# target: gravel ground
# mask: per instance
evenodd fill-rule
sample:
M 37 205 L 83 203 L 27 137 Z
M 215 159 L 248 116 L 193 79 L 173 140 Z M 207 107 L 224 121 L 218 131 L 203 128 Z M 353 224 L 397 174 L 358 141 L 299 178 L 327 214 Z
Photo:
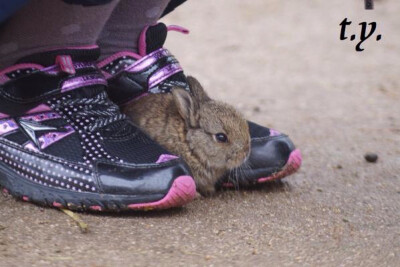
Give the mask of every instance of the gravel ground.
M 250 119 L 288 133 L 303 153 L 304 163 L 299 172 L 279 182 L 265 185 L 255 190 L 221 192 L 214 197 L 198 199 L 184 208 L 160 212 L 117 214 L 79 214 L 91 229 L 84 235 L 71 219 L 58 210 L 38 207 L 0 195 L 0 266 L 142 266 L 146 265 L 173 266 L 400 266 L 400 101 L 400 2 L 396 0 L 375 0 L 375 11 L 364 11 L 363 0 L 309 1 L 255 0 L 251 1 L 229 0 L 191 0 L 163 21 L 186 26 L 193 32 L 188 36 L 171 33 L 166 46 L 179 58 L 187 73 L 199 78 L 212 96 L 235 105 Z M 377 21 L 382 40 L 377 42 L 374 37 L 364 43 L 365 52 L 355 52 L 355 42 L 339 41 L 339 24 L 345 17 L 354 22 L 349 28 L 349 34 L 359 30 L 357 23 Z M 367 163 L 363 155 L 368 152 L 375 152 L 380 156 L 377 163 Z

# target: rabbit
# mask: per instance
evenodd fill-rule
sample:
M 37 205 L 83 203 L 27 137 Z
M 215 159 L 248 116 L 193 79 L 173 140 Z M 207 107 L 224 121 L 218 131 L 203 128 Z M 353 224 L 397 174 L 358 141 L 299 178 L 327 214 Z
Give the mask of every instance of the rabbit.
M 227 104 L 211 99 L 200 84 L 195 78 L 188 75 L 187 79 L 191 93 L 179 87 L 173 87 L 170 93 L 150 94 L 130 103 L 123 108 L 123 112 L 138 126 L 152 138 L 171 152 L 182 157 L 190 168 L 199 193 L 206 196 L 215 193 L 215 183 L 228 171 L 241 165 L 246 159 L 250 152 L 250 139 L 248 123 L 236 109 Z

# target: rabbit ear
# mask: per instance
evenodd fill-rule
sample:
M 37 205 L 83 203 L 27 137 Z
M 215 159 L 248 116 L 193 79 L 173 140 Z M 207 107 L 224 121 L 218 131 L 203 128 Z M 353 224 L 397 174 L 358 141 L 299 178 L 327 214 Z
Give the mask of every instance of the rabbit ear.
M 173 98 L 176 105 L 181 116 L 185 121 L 188 126 L 192 127 L 196 127 L 197 125 L 197 114 L 198 108 L 197 103 L 192 97 L 190 93 L 185 90 L 181 88 L 173 88 L 172 91 Z
M 200 102 L 198 103 L 206 102 L 211 100 L 210 98 L 204 90 L 199 81 L 195 78 L 191 76 L 188 76 L 187 79 L 190 89 L 195 99 L 196 99 Z

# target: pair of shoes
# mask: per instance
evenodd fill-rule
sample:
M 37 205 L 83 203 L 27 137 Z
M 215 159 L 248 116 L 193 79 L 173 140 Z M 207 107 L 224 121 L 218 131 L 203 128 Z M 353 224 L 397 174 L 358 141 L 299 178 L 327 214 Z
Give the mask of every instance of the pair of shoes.
M 168 93 L 174 86 L 190 89 L 183 71 L 175 57 L 169 51 L 163 47 L 166 40 L 168 31 L 176 31 L 187 34 L 187 29 L 174 25 L 167 27 L 163 22 L 143 29 L 138 41 L 138 54 L 127 51 L 121 51 L 99 62 L 98 66 L 108 81 L 107 92 L 111 100 L 122 107 L 129 104 L 129 102 L 149 93 Z M 239 168 L 228 173 L 220 180 L 216 186 L 221 187 L 244 187 L 279 179 L 294 173 L 300 168 L 302 161 L 300 150 L 296 148 L 288 136 L 275 130 L 264 127 L 249 121 L 248 123 L 251 139 L 251 153 L 246 162 Z
M 133 209 L 138 210 L 163 209 L 185 205 L 195 197 L 196 188 L 188 167 L 183 160 L 173 155 L 149 138 L 120 112 L 118 107 L 146 93 L 166 93 L 174 86 L 188 87 L 186 78 L 178 62 L 163 46 L 168 30 L 186 31 L 177 26 L 167 27 L 162 23 L 144 29 L 139 39 L 139 53 L 120 52 L 100 62 L 95 63 L 101 51 L 95 46 L 59 49 L 22 58 L 17 64 L 0 72 L 0 185 L 11 195 L 46 206 L 62 207 L 75 210 L 116 211 Z M 252 152 L 245 165 L 253 168 L 242 168 L 240 177 L 227 174 L 216 186 L 226 187 L 251 185 L 281 178 L 297 170 L 301 163 L 301 156 L 287 136 L 249 122 Z
M 92 47 L 86 48 L 56 50 L 23 58 L 15 65 L 2 71 L 0 75 L 0 185 L 13 196 L 47 206 L 62 207 L 74 210 L 116 211 L 135 209 L 161 209 L 181 206 L 191 201 L 196 196 L 195 184 L 185 163 L 180 159 L 169 153 L 134 126 L 130 122 L 108 98 L 105 90 L 107 82 L 96 66 L 95 62 L 99 55 L 99 50 Z

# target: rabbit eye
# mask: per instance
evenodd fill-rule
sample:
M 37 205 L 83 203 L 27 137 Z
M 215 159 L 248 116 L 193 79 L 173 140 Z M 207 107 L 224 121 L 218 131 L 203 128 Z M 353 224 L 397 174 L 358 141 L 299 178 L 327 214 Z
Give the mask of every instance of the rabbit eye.
M 227 136 L 223 133 L 217 133 L 215 136 L 216 140 L 219 142 L 224 143 L 228 141 L 228 140 Z

